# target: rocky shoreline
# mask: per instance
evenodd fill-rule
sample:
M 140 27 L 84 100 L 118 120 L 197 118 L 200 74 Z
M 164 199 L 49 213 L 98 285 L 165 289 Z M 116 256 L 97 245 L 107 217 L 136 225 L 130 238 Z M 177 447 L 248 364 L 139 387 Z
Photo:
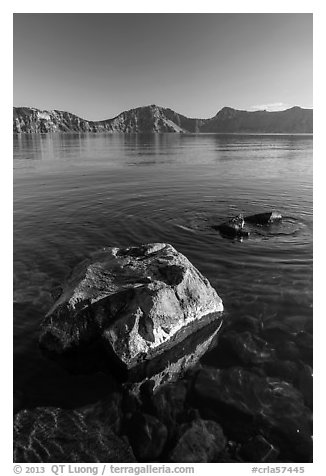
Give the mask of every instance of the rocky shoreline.
M 207 462 L 312 462 L 312 329 L 308 327 L 295 333 L 280 325 L 269 325 L 249 316 L 233 322 L 225 321 L 222 327 L 223 305 L 221 299 L 207 281 L 185 257 L 168 244 L 153 244 L 124 249 L 110 248 L 97 253 L 77 267 L 55 296 L 56 301 L 42 323 L 40 342 L 45 354 L 76 373 L 83 370 L 103 372 L 115 383 L 104 399 L 76 408 L 43 407 L 19 409 L 14 416 L 14 462 L 175 462 L 184 463 Z

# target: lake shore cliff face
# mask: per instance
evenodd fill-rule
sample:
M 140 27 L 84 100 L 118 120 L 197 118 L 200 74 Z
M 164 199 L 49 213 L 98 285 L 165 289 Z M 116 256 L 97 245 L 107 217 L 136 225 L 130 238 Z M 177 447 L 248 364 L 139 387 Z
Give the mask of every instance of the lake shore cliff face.
M 269 112 L 265 111 L 242 111 L 227 107 L 222 108 L 213 118 L 204 119 L 188 118 L 170 109 L 155 105 L 151 105 L 125 111 L 113 118 L 100 121 L 88 121 L 68 112 L 56 110 L 43 111 L 35 108 L 23 107 L 13 107 L 13 133 L 40 133 L 57 132 L 74 133 L 86 132 L 99 133 L 103 132 L 116 133 L 164 133 L 168 132 L 181 133 L 313 133 L 313 110 L 295 107 L 282 111 Z

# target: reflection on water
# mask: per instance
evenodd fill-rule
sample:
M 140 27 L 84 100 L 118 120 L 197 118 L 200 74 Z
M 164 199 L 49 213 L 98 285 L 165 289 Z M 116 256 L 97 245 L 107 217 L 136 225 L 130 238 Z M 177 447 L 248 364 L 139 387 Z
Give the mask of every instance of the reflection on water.
M 312 318 L 312 136 L 184 134 L 119 135 L 99 134 L 22 134 L 14 136 L 14 313 L 15 361 L 20 368 L 15 377 L 15 385 L 26 392 L 37 373 L 46 374 L 47 363 L 39 355 L 36 339 L 40 320 L 51 304 L 51 288 L 62 281 L 71 268 L 89 253 L 103 246 L 127 246 L 147 242 L 169 242 L 188 257 L 210 281 L 224 301 L 227 321 L 231 323 L 250 318 L 271 327 L 281 327 L 291 334 L 308 328 Z M 250 239 L 240 242 L 224 239 L 211 227 L 238 213 L 248 215 L 277 209 L 285 218 L 281 225 L 253 230 Z

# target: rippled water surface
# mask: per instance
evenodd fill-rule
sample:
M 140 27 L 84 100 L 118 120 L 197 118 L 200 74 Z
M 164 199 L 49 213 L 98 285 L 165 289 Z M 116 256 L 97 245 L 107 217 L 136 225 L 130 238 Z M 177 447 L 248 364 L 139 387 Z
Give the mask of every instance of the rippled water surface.
M 45 364 L 40 355 L 36 343 L 40 320 L 51 304 L 51 288 L 62 281 L 71 268 L 91 252 L 103 246 L 125 246 L 148 242 L 168 242 L 190 259 L 211 282 L 224 302 L 227 320 L 232 321 L 248 315 L 270 326 L 279 325 L 297 333 L 312 320 L 312 137 L 279 135 L 183 135 L 173 134 L 151 135 L 14 135 L 14 322 L 16 386 L 24 391 L 37 373 L 38 383 L 44 376 L 44 389 L 39 386 L 33 398 L 41 400 L 46 388 L 56 387 L 50 363 Z M 224 238 L 211 227 L 238 213 L 252 214 L 275 209 L 282 213 L 284 220 L 278 225 L 253 229 L 250 238 L 241 242 Z M 61 400 L 72 398 L 68 395 Z

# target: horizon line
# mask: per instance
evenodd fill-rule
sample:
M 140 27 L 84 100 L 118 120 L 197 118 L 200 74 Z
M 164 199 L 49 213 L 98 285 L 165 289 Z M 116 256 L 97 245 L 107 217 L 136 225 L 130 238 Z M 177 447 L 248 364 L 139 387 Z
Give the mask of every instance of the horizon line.
M 64 112 L 75 115 L 75 116 L 88 122 L 102 122 L 115 119 L 116 118 L 125 112 L 129 112 L 134 110 L 151 107 L 157 107 L 163 109 L 168 109 L 172 111 L 189 119 L 198 120 L 205 120 L 214 118 L 220 112 L 225 109 L 230 109 L 235 111 L 252 113 L 259 112 L 266 112 L 271 113 L 284 112 L 293 109 L 298 108 L 304 110 L 309 110 L 313 111 L 313 107 L 305 107 L 294 105 L 296 106 L 286 107 L 285 109 L 273 110 L 270 111 L 266 109 L 255 109 L 251 110 L 243 109 L 237 109 L 233 107 L 227 106 L 223 106 L 214 116 L 206 118 L 192 117 L 185 116 L 184 114 L 180 113 L 169 107 L 161 106 L 154 103 L 143 106 L 139 106 L 134 108 L 127 109 L 122 111 L 116 115 L 110 118 L 95 120 L 90 120 L 80 116 L 72 112 L 66 110 L 58 109 L 42 109 L 32 106 L 13 106 L 14 109 L 24 108 L 29 109 L 34 109 L 43 112 L 49 112 L 53 111 Z

